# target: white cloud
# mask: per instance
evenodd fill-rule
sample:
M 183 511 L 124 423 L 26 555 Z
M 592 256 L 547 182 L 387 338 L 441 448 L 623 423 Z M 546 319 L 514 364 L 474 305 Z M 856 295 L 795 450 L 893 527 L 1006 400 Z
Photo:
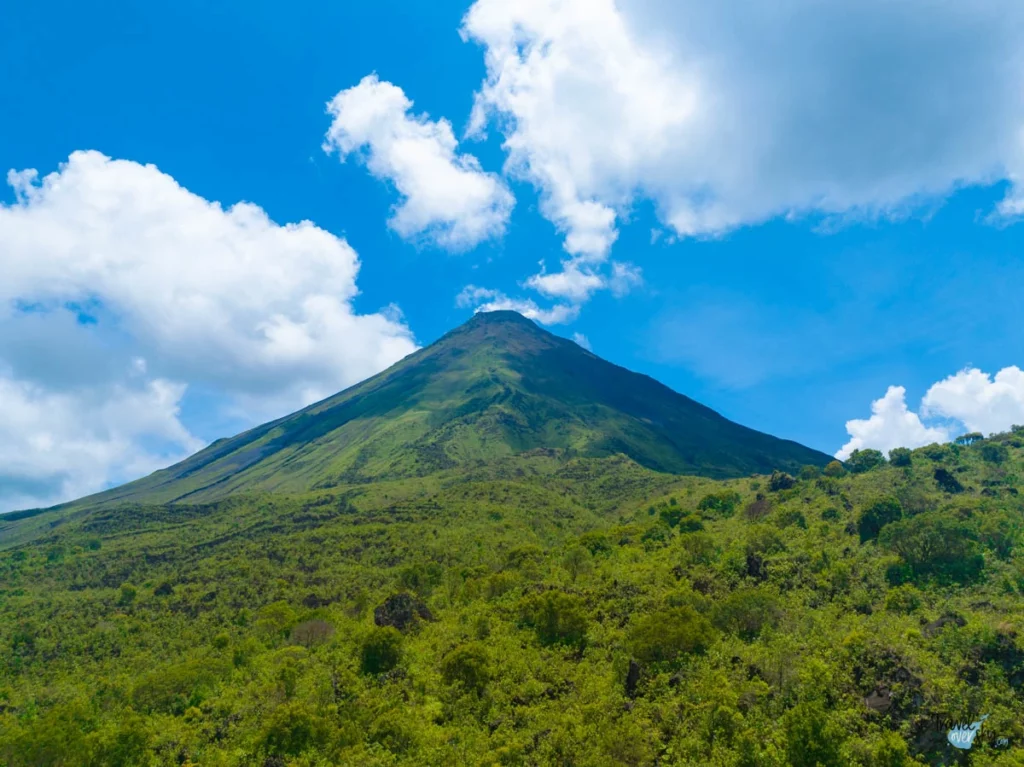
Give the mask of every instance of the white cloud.
M 191 193 L 153 166 L 108 158 L 96 152 L 75 152 L 60 170 L 41 179 L 34 170 L 9 173 L 17 201 L 0 207 L 0 364 L 8 368 L 7 387 L 42 412 L 53 402 L 54 417 L 69 417 L 78 401 L 105 420 L 143 410 L 146 401 L 166 415 L 140 432 L 119 427 L 96 439 L 108 447 L 57 452 L 68 477 L 115 475 L 126 454 L 120 445 L 132 439 L 143 456 L 146 433 L 170 440 L 170 414 L 185 389 L 164 389 L 158 404 L 154 387 L 196 385 L 248 406 L 271 402 L 277 416 L 372 375 L 417 348 L 409 330 L 391 310 L 359 315 L 352 309 L 360 260 L 347 242 L 307 222 L 278 226 L 258 206 L 243 202 L 227 208 Z M 89 442 L 71 423 L 66 428 L 82 445 Z M 177 434 L 177 445 L 192 446 L 184 434 Z M 63 487 L 86 486 L 72 478 Z
M 872 415 L 867 420 L 851 420 L 846 423 L 846 429 L 851 438 L 835 455 L 841 460 L 846 460 L 854 450 L 871 448 L 886 452 L 897 447 L 913 448 L 937 442 L 947 442 L 951 437 L 946 428 L 926 426 L 917 414 L 908 410 L 905 400 L 905 387 L 890 386 L 884 397 L 873 402 L 871 407 Z
M 562 272 L 548 273 L 544 271 L 531 277 L 526 281 L 526 285 L 536 290 L 546 297 L 560 299 L 565 299 L 577 303 L 587 301 L 593 292 L 606 286 L 606 280 L 574 259 L 563 264 Z
M 457 153 L 457 142 L 448 120 L 431 121 L 426 115 L 410 116 L 413 104 L 399 87 L 369 74 L 356 86 L 339 92 L 327 106 L 333 119 L 324 144 L 325 151 L 338 151 L 342 158 L 359 152 L 373 176 L 393 184 L 402 197 L 389 224 L 404 238 L 426 237 L 440 246 L 456 250 L 469 248 L 483 241 L 503 234 L 514 202 L 511 193 L 497 175 L 483 172 L 476 156 Z
M 588 338 L 582 333 L 577 332 L 573 334 L 573 341 L 580 346 L 588 351 L 592 351 L 592 347 L 590 342 Z
M 179 421 L 179 405 L 186 386 L 161 379 L 80 388 L 69 392 L 54 391 L 0 374 L 0 510 L 51 504 L 99 491 L 110 483 L 126 481 L 149 473 L 202 447 L 201 443 Z
M 606 257 L 617 235 L 616 220 L 639 198 L 653 199 L 662 221 L 679 236 L 708 236 L 780 215 L 818 214 L 848 218 L 903 214 L 960 186 L 1010 180 L 1011 187 L 996 215 L 1020 216 L 1024 206 L 1024 146 L 1024 6 L 1012 0 L 999 0 L 982 6 L 958 3 L 788 0 L 767 4 L 686 0 L 477 0 L 463 19 L 462 35 L 484 47 L 487 75 L 477 97 L 469 134 L 481 133 L 492 123 L 504 133 L 508 171 L 533 183 L 542 193 L 542 212 L 566 233 L 565 248 L 571 255 L 598 262 Z
M 993 377 L 977 369 L 964 370 L 935 384 L 929 389 L 922 402 L 922 412 L 927 416 L 938 417 L 956 420 L 964 425 L 967 431 L 988 434 L 1007 430 L 1014 424 L 1024 424 L 1024 371 L 1014 365 L 1001 370 Z
M 845 426 L 851 438 L 835 456 L 844 460 L 856 449 L 871 448 L 887 451 L 895 447 L 917 447 L 934 442 L 945 442 L 963 432 L 980 432 L 986 435 L 1009 430 L 1014 424 L 1024 424 L 1024 371 L 1014 365 L 998 371 L 993 377 L 976 368 L 963 370 L 931 386 L 924 397 L 918 414 L 907 410 L 904 387 L 890 386 L 884 398 L 872 402 L 872 415 L 868 420 L 849 420 Z
M 511 298 L 500 291 L 469 285 L 461 291 L 456 300 L 456 305 L 463 308 L 473 307 L 475 313 L 508 310 L 515 311 L 528 318 L 547 325 L 568 323 L 579 315 L 579 305 L 556 304 L 549 309 L 542 309 L 532 300 Z

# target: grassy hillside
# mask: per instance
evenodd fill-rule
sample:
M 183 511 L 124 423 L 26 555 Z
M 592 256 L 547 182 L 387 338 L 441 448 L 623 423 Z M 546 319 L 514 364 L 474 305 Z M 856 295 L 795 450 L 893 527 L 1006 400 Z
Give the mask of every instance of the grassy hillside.
M 964 445 L 931 446 L 874 467 L 869 453 L 849 464 L 859 473 L 810 467 L 795 478 L 775 474 L 720 481 L 653 472 L 624 456 L 579 459 L 543 449 L 418 476 L 338 484 L 302 494 L 241 494 L 207 503 L 111 506 L 75 514 L 37 540 L 0 553 L 0 765 L 33 765 L 557 765 L 886 766 L 925 764 L 1024 765 L 1024 613 L 1024 556 L 1019 548 L 1024 502 L 1024 432 Z M 988 714 L 972 751 L 959 753 L 946 743 L 944 719 L 975 721 Z
M 449 468 L 470 466 L 537 448 L 561 449 L 582 458 L 625 454 L 641 465 L 657 471 L 725 478 L 779 469 L 792 471 L 807 463 L 825 464 L 830 458 L 817 451 L 746 428 L 648 378 L 608 363 L 573 343 L 550 334 L 515 312 L 484 313 L 384 372 L 344 392 L 287 417 L 214 444 L 180 464 L 86 501 L 86 505 L 124 500 L 147 503 L 208 502 L 241 492 L 302 492 L 349 484 L 421 476 Z

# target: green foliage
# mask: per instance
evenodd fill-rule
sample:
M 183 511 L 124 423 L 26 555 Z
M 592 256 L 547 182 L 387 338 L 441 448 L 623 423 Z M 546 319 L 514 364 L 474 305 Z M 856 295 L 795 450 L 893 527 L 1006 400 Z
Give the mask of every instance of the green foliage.
M 742 500 L 742 496 L 738 493 L 734 491 L 723 491 L 715 493 L 710 493 L 704 496 L 698 504 L 698 509 L 703 512 L 707 512 L 711 518 L 727 518 L 731 516 Z
M 880 451 L 872 449 L 858 449 L 853 452 L 846 461 L 846 466 L 850 472 L 857 474 L 869 471 L 885 464 L 885 457 Z
M 876 539 L 883 528 L 887 525 L 897 521 L 902 518 L 903 510 L 901 505 L 897 498 L 888 497 L 877 500 L 861 512 L 857 523 L 861 543 Z
M 692 653 L 703 653 L 714 640 L 714 629 L 707 619 L 688 606 L 680 606 L 641 616 L 632 624 L 629 634 L 629 645 L 633 654 L 640 660 L 647 663 L 669 663 L 675 661 L 680 655 Z
M 215 503 L 163 506 L 113 505 L 77 512 L 52 528 L 43 513 L 0 526 L 0 537 L 24 524 L 46 524 L 42 537 L 0 549 L 0 765 L 266 767 L 342 764 L 393 767 L 439 764 L 713 765 L 779 767 L 794 764 L 911 767 L 949 762 L 944 738 L 921 735 L 930 720 L 991 712 L 987 732 L 1011 739 L 1007 749 L 976 745 L 969 759 L 986 767 L 1018 763 L 1024 750 L 1020 598 L 1024 591 L 1024 566 L 1019 547 L 1024 508 L 1024 443 L 1009 433 L 949 451 L 937 464 L 916 451 L 907 467 L 894 461 L 862 473 L 802 478 L 791 489 L 768 493 L 769 474 L 724 481 L 647 471 L 624 457 L 588 458 L 536 452 L 434 474 L 347 483 L 299 495 L 255 495 Z M 402 631 L 375 626 L 376 610 L 408 589 L 426 612 Z M 934 480 L 939 467 L 959 481 L 962 492 L 947 494 Z M 989 444 L 1007 448 L 1002 463 L 984 458 Z M 674 529 L 660 520 L 660 509 L 678 510 Z M 885 712 L 868 707 L 888 692 L 893 696 Z M 121 584 L 134 584 L 135 596 L 121 605 Z
M 479 694 L 483 692 L 491 678 L 491 674 L 489 657 L 485 647 L 478 642 L 474 642 L 459 646 L 447 654 L 441 662 L 441 674 L 447 684 L 452 685 L 459 684 L 469 691 Z
M 534 595 L 524 600 L 521 606 L 521 614 L 524 622 L 535 629 L 538 638 L 544 645 L 561 644 L 582 647 L 585 641 L 589 622 L 585 611 L 578 597 L 558 591 L 551 590 L 539 595 Z
M 995 464 L 1004 464 L 1009 458 L 1009 450 L 1006 445 L 993 442 L 986 442 L 980 448 L 980 454 L 985 461 Z
M 911 466 L 913 453 L 910 449 L 900 447 L 892 449 L 889 453 L 889 460 L 891 465 L 895 467 L 903 468 Z
M 263 733 L 262 742 L 265 752 L 271 755 L 296 756 L 306 751 L 324 745 L 329 735 L 327 725 L 307 705 L 297 702 L 292 702 L 280 706 L 271 713 Z
M 769 479 L 768 489 L 772 492 L 776 492 L 790 489 L 796 484 L 796 480 L 790 475 L 784 472 L 774 471 Z
M 823 474 L 827 477 L 836 478 L 842 477 L 846 474 L 846 470 L 842 463 L 837 460 L 833 460 L 826 465 L 823 470 Z
M 735 634 L 747 640 L 757 637 L 765 628 L 776 626 L 782 615 L 782 609 L 776 596 L 760 588 L 748 588 L 732 592 L 726 598 L 715 604 L 713 614 L 713 624 L 722 631 Z
M 953 514 L 937 512 L 917 516 L 887 525 L 880 534 L 878 542 L 900 556 L 915 579 L 933 579 L 941 583 L 968 583 L 980 578 L 984 565 L 984 560 L 974 532 Z
M 368 674 L 380 674 L 391 670 L 397 666 L 401 659 L 403 641 L 402 636 L 398 630 L 389 626 L 384 627 L 375 627 L 368 631 L 362 642 L 360 656 L 361 671 Z

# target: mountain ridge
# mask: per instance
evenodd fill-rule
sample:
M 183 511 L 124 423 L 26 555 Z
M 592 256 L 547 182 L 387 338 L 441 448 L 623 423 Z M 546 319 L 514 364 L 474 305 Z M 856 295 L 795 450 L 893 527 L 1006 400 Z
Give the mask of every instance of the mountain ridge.
M 598 457 L 622 453 L 646 468 L 668 473 L 727 478 L 779 469 L 792 471 L 806 464 L 821 465 L 832 459 L 824 453 L 744 427 L 650 377 L 608 362 L 572 341 L 551 334 L 516 312 L 481 313 L 373 377 L 288 415 L 216 442 L 181 462 L 149 476 L 73 503 L 143 502 L 147 503 L 206 502 L 244 491 L 295 492 L 428 474 L 539 448 L 562 450 L 566 456 Z

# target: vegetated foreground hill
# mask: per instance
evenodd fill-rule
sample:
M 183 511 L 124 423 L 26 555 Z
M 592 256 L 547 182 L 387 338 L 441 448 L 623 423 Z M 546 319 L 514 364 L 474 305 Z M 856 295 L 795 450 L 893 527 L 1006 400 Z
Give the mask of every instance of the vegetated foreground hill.
M 87 500 L 91 504 L 120 500 L 155 503 L 211 501 L 242 491 L 300 492 L 347 484 L 425 475 L 448 468 L 473 465 L 537 448 L 561 449 L 572 455 L 591 458 L 623 453 L 641 465 L 657 471 L 725 478 L 826 463 L 830 458 L 823 453 L 737 425 L 709 409 L 651 379 L 606 362 L 571 342 L 548 333 L 516 312 L 484 313 L 379 375 L 302 411 L 215 444 L 174 467 Z
M 870 452 L 820 470 L 721 481 L 653 472 L 622 456 L 570 459 L 542 449 L 422 476 L 340 485 L 301 495 L 238 495 L 205 504 L 111 506 L 75 515 L 36 541 L 0 553 L 0 765 L 52 765 L 360 765 L 728 765 L 862 767 L 966 763 L 978 766 L 1024 765 L 1023 555 L 1020 550 L 1024 430 L 976 442 L 897 452 L 887 464 Z M 969 755 L 948 745 L 944 720 L 978 721 L 987 715 Z

